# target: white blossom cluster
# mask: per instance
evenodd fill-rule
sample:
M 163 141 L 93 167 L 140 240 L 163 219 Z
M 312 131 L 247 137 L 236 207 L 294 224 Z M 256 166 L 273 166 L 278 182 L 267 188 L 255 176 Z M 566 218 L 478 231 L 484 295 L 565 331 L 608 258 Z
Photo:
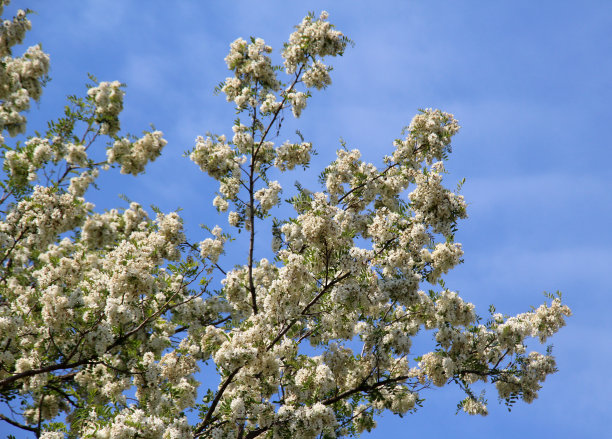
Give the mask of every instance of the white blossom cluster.
M 238 166 L 234 152 L 226 142 L 225 136 L 220 136 L 214 141 L 209 136 L 205 139 L 201 136 L 196 139 L 196 145 L 194 151 L 189 155 L 190 159 L 200 167 L 202 171 L 206 172 L 212 177 L 219 180 L 235 170 Z
M 527 337 L 538 337 L 542 344 L 551 336 L 559 330 L 564 324 L 563 316 L 568 314 L 568 309 L 558 298 L 552 301 L 551 307 L 541 306 L 534 311 L 536 312 L 520 314 L 508 319 L 497 327 L 497 331 L 504 347 L 514 350 L 515 340 Z
M 73 229 L 79 225 L 94 205 L 67 193 L 62 194 L 52 188 L 40 186 L 36 186 L 30 198 L 20 201 L 6 216 L 0 224 L 0 240 L 7 249 L 12 248 L 14 256 L 19 258 L 19 262 L 25 263 L 32 251 L 40 251 L 56 240 L 59 235 Z
M 11 182 L 16 187 L 25 187 L 36 182 L 39 178 L 39 171 L 50 163 L 56 165 L 63 160 L 70 170 L 83 169 L 80 174 L 70 179 L 69 192 L 78 197 L 82 196 L 90 185 L 99 176 L 99 169 L 91 167 L 86 146 L 81 144 L 76 145 L 69 142 L 64 142 L 58 138 L 46 138 L 32 137 L 26 141 L 22 147 L 9 150 L 4 154 L 4 168 L 6 169 Z
M 217 226 L 211 231 L 215 238 L 214 239 L 208 238 L 200 243 L 200 255 L 202 259 L 209 259 L 214 265 L 218 260 L 223 251 L 225 240 L 221 232 L 223 231 Z
M 282 108 L 282 102 L 278 102 L 276 97 L 277 96 L 269 92 L 265 97 L 265 99 L 261 105 L 260 110 L 263 115 L 268 115 L 276 113 L 280 109 Z
M 267 213 L 270 209 L 279 203 L 279 196 L 278 196 L 282 189 L 280 185 L 277 181 L 271 181 L 266 188 L 263 188 L 254 193 L 254 197 L 260 204 L 260 208 L 263 213 Z
M 237 149 L 233 149 L 224 135 L 204 138 L 200 136 L 196 138 L 196 146 L 188 157 L 199 166 L 202 171 L 219 181 L 219 195 L 214 198 L 213 205 L 221 212 L 227 211 L 229 206 L 229 200 L 235 201 L 240 190 L 241 183 L 240 174 L 240 166 L 245 163 L 247 157 L 238 155 L 249 150 L 253 146 L 252 137 L 245 130 L 244 125 L 236 125 L 234 131 L 233 142 Z M 240 216 L 233 210 L 229 215 L 231 225 L 236 225 L 240 220 Z
M 174 432 L 184 437 L 190 433 L 186 420 L 175 416 L 194 404 L 198 384 L 191 376 L 197 369 L 193 359 L 173 353 L 159 357 L 168 345 L 175 326 L 164 320 L 152 320 L 149 334 L 135 331 L 147 316 L 154 316 L 172 300 L 184 300 L 187 294 L 183 275 L 173 275 L 160 267 L 166 261 L 177 260 L 180 256 L 178 245 L 185 241 L 181 221 L 177 214 L 161 215 L 152 223 L 140 206 L 134 202 L 123 214 L 115 210 L 102 214 L 90 215 L 92 205 L 67 193 L 59 194 L 51 188 L 37 187 L 31 197 L 20 202 L 1 224 L 4 257 L 9 249 L 12 267 L 1 296 L 7 303 L 0 311 L 0 342 L 4 348 L 0 361 L 3 365 L 0 382 L 16 374 L 24 374 L 22 391 L 38 402 L 25 410 L 24 417 L 28 424 L 54 419 L 60 412 L 71 411 L 67 401 L 56 394 L 47 394 L 47 386 L 56 378 L 48 372 L 28 373 L 45 367 L 51 345 L 59 354 L 58 362 L 83 362 L 83 366 L 73 379 L 84 393 L 96 390 L 96 404 L 125 403 L 125 391 L 136 384 L 138 398 L 147 410 L 146 423 L 153 421 L 160 433 Z M 148 358 L 159 359 L 160 376 L 150 374 L 143 380 L 139 370 L 130 358 L 112 351 L 122 333 L 131 331 Z M 110 437 L 125 433 L 122 415 L 118 415 L 108 430 Z M 81 227 L 81 239 L 60 238 L 61 233 Z M 134 382 L 129 375 L 117 375 L 118 370 L 134 369 Z M 127 409 L 123 413 L 132 415 L 139 410 Z M 74 352 L 67 359 L 62 353 Z
M 12 52 L 12 47 L 22 43 L 25 37 L 26 32 L 31 29 L 31 23 L 27 18 L 26 11 L 19 9 L 12 20 L 4 19 L 0 31 L 0 57 L 10 56 Z M 5 5 L 9 5 L 10 1 L 3 1 L 0 5 L 0 14 L 2 13 Z
M 68 192 L 72 194 L 77 197 L 82 197 L 85 193 L 91 184 L 95 182 L 95 181 L 99 175 L 99 169 L 95 168 L 95 169 L 82 172 L 80 175 L 71 178 L 69 183 Z
M 275 95 L 268 92 L 278 90 L 279 84 L 268 54 L 272 51 L 271 47 L 266 45 L 263 39 L 259 38 L 247 43 L 243 38 L 239 38 L 230 45 L 230 51 L 225 60 L 229 69 L 235 72 L 235 76 L 227 78 L 221 90 L 225 93 L 228 101 L 233 101 L 238 109 L 243 109 L 247 106 L 256 107 L 258 100 L 258 96 L 251 88 L 253 84 L 258 84 L 262 87 L 261 96 L 263 102 L 261 110 L 264 114 L 278 110 Z
M 442 186 L 442 175 L 439 170 L 441 167 L 437 161 L 429 173 L 418 172 L 415 177 L 416 183 L 416 188 L 409 196 L 411 202 L 411 206 L 415 211 L 417 220 L 431 225 L 434 232 L 446 235 L 450 235 L 454 226 L 459 218 L 467 218 L 466 205 L 463 196 L 450 191 Z
M 136 430 L 167 438 L 194 437 L 183 411 L 194 405 L 199 384 L 192 376 L 198 369 L 193 356 L 163 351 L 172 345 L 176 328 L 188 321 L 205 327 L 228 308 L 221 301 L 201 299 L 202 293 L 187 288 L 198 275 L 182 265 L 180 246 L 186 242 L 180 217 L 176 213 L 160 214 L 152 221 L 138 203 L 132 203 L 128 209 L 94 213 L 94 206 L 83 198 L 87 189 L 110 163 L 120 163 L 122 172 L 136 174 L 159 155 L 165 143 L 160 132 L 149 133 L 133 143 L 116 140 L 123 95 L 118 82 L 100 84 L 89 91 L 90 104 L 74 98 L 77 105 L 65 114 L 62 124 L 50 124 L 46 135 L 38 135 L 14 146 L 5 145 L 2 208 L 0 232 L 0 392 L 15 395 L 21 420 L 14 424 L 45 438 L 66 437 L 58 431 L 43 431 L 47 422 L 64 415 L 78 437 L 131 437 Z M 13 134 L 24 130 L 29 100 L 40 96 L 41 79 L 47 74 L 49 58 L 35 45 L 22 58 L 11 58 L 10 47 L 19 43 L 30 26 L 22 10 L 13 21 L 5 21 L 0 31 L 1 66 L 0 71 L 1 129 Z M 116 141 L 107 154 L 109 160 L 95 163 L 87 153 L 100 133 Z M 118 409 L 102 418 L 93 411 L 78 412 L 88 404 L 100 407 L 111 404 Z M 84 121 L 85 134 L 65 131 L 75 121 Z M 137 404 L 130 403 L 125 392 L 135 387 Z
M 138 140 L 133 142 L 126 138 L 118 139 L 111 148 L 107 150 L 107 160 L 109 164 L 116 163 L 121 164 L 121 173 L 135 175 L 144 172 L 146 165 L 161 155 L 161 151 L 168 142 L 162 138 L 163 134 L 161 131 L 155 131 L 146 134 Z
M 286 141 L 276 149 L 276 156 L 274 162 L 274 166 L 275 166 L 282 171 L 293 170 L 297 166 L 305 166 L 310 163 L 310 153 L 312 149 L 312 143 L 308 142 L 303 142 L 296 144 Z
M 307 63 L 314 57 L 335 56 L 343 53 L 346 47 L 346 43 L 341 32 L 334 29 L 333 25 L 327 21 L 328 15 L 325 11 L 320 14 L 319 18 L 315 21 L 313 15 L 307 15 L 296 28 L 296 31 L 290 35 L 289 40 L 282 53 L 286 70 L 288 74 L 292 74 L 296 72 L 299 67 Z
M 268 54 L 273 50 L 261 39 L 251 39 L 250 43 L 240 37 L 231 44 L 229 53 L 225 59 L 229 69 L 234 72 L 234 76 L 227 78 L 220 87 L 228 101 L 234 102 L 239 112 L 248 109 L 253 118 L 263 119 L 252 127 L 248 127 L 237 120 L 233 127 L 233 136 L 229 143 L 224 135 L 201 137 L 196 138 L 196 146 L 188 155 L 202 170 L 220 182 L 219 192 L 212 202 L 219 212 L 228 212 L 228 221 L 233 227 L 242 224 L 251 231 L 252 216 L 265 215 L 276 203 L 278 190 L 274 187 L 253 188 L 255 194 L 253 199 L 259 202 L 259 211 L 249 210 L 239 203 L 239 191 L 254 183 L 247 180 L 246 164 L 257 172 L 265 172 L 272 165 L 283 171 L 292 169 L 296 166 L 308 166 L 313 146 L 310 142 L 293 143 L 288 141 L 279 146 L 264 138 L 282 110 L 290 107 L 295 117 L 300 116 L 310 94 L 296 90 L 296 85 L 302 83 L 308 88 L 322 88 L 330 83 L 329 70 L 322 62 L 323 57 L 341 55 L 347 43 L 346 38 L 327 21 L 327 13 L 323 13 L 317 21 L 309 15 L 292 35 L 282 54 L 285 59 L 287 73 L 296 75 L 290 85 L 280 92 L 282 83 L 277 77 Z M 230 209 L 230 203 L 238 203 L 234 209 Z M 265 121 L 269 127 L 262 126 Z
M 88 95 L 92 100 L 95 106 L 96 121 L 100 124 L 100 132 L 105 135 L 114 136 L 120 129 L 119 115 L 123 109 L 123 103 L 124 91 L 121 89 L 122 85 L 118 80 L 111 82 L 100 82 L 98 86 L 89 88 Z
M 340 31 L 334 29 L 334 26 L 327 21 L 328 15 L 324 10 L 316 21 L 313 14 L 306 16 L 291 35 L 282 53 L 286 74 L 296 74 L 296 81 L 300 81 L 308 88 L 322 89 L 331 84 L 330 68 L 321 61 L 323 57 L 342 55 L 348 41 Z M 292 85 L 285 91 L 285 97 L 291 106 L 293 115 L 298 119 L 306 105 L 309 94 L 295 90 Z
M 463 410 L 467 413 L 471 415 L 481 415 L 485 416 L 489 413 L 487 407 L 485 403 L 474 398 L 470 398 L 463 400 L 461 405 Z
M 10 150 L 5 153 L 4 158 L 4 167 L 7 171 L 13 183 L 18 186 L 22 186 L 37 179 L 37 171 L 52 158 L 56 160 L 61 159 L 61 155 L 54 149 L 48 139 L 42 139 L 34 137 L 25 142 L 23 150 Z
M 362 161 L 358 150 L 339 150 L 337 158 L 324 172 L 325 192 L 301 191 L 294 204 L 298 216 L 282 224 L 275 246 L 278 262 L 272 263 L 265 259 L 230 270 L 223 278 L 223 292 L 241 326 L 226 330 L 209 330 L 201 342 L 218 367 L 226 373 L 216 394 L 222 394 L 211 416 L 225 416 L 229 423 L 201 430 L 212 437 L 234 437 L 242 428 L 306 438 L 324 434 L 340 435 L 372 428 L 375 415 L 387 409 L 402 414 L 417 408 L 418 389 L 429 384 L 443 386 L 455 378 L 470 383 L 493 380 L 502 399 L 517 395 L 530 403 L 544 378 L 555 370 L 548 356 L 525 356 L 525 337 L 556 333 L 571 312 L 557 301 L 519 317 L 523 331 L 518 335 L 503 327 L 514 324 L 513 317 L 489 326 L 478 326 L 474 306 L 446 288 L 428 294 L 418 288 L 424 280 L 434 284 L 463 259 L 462 245 L 452 241 L 457 221 L 467 215 L 464 198 L 442 186 L 443 161 L 450 150 L 450 137 L 459 130 L 452 115 L 429 109 L 414 118 L 407 139 L 395 143 L 396 153 L 386 158 L 384 170 Z M 423 354 L 415 368 L 408 366 L 407 356 L 412 354 L 412 339 L 421 328 L 433 330 L 441 349 Z M 274 165 L 283 171 L 308 162 L 308 157 L 288 141 L 276 150 Z M 253 157 L 259 146 L 248 127 L 235 124 L 233 144 L 238 152 Z M 377 388 L 377 398 L 349 412 L 330 405 L 336 394 L 366 395 Z M 460 405 L 467 414 L 487 414 L 486 403 L 469 395 Z M 264 200 L 271 199 L 270 207 L 278 200 L 271 183 L 267 188 L 251 189 L 254 199 L 267 211 Z M 298 342 L 304 339 L 325 352 L 321 357 L 301 356 Z M 344 345 L 358 336 L 364 345 L 359 355 Z M 257 173 L 269 159 L 266 152 L 260 162 L 245 162 Z M 414 188 L 403 204 L 399 195 L 413 184 Z M 229 222 L 238 225 L 238 214 L 232 210 Z M 505 342 L 502 333 L 514 340 L 512 346 Z M 273 402 L 281 387 L 280 402 Z M 438 235 L 444 236 L 443 242 L 435 242 Z M 371 245 L 363 247 L 363 239 Z
M 452 136 L 456 134 L 460 128 L 457 121 L 452 114 L 446 113 L 439 110 L 425 109 L 415 116 L 407 129 L 410 134 L 403 140 L 396 140 L 394 143 L 396 150 L 393 155 L 393 159 L 398 162 L 407 161 L 413 161 L 417 163 L 424 160 L 430 165 L 434 160 L 440 160 L 445 159 L 446 153 L 450 152 L 450 143 Z
M 16 58 L 10 56 L 10 47 L 21 42 L 23 37 L 22 33 L 29 29 L 30 24 L 21 10 L 14 21 L 8 25 L 6 21 L 0 29 L 0 53 L 2 53 L 2 61 L 0 65 L 0 132 L 6 130 L 12 136 L 25 132 L 26 118 L 22 113 L 29 109 L 31 99 L 38 100 L 42 92 L 42 80 L 49 71 L 49 56 L 43 52 L 39 45 L 29 47 L 23 56 Z
M 291 105 L 294 117 L 299 118 L 302 112 L 305 108 L 307 104 L 307 99 L 308 95 L 303 92 L 290 92 L 286 95 L 288 100 Z

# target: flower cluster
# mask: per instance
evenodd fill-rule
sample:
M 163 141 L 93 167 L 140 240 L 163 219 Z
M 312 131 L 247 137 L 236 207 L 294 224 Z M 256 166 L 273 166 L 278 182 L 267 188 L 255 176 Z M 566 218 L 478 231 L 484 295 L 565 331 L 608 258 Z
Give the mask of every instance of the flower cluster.
M 29 47 L 24 55 L 18 59 L 6 55 L 0 65 L 0 101 L 0 132 L 7 129 L 11 136 L 25 132 L 26 117 L 21 113 L 29 109 L 31 99 L 39 100 L 42 92 L 42 81 L 49 69 L 49 56 L 38 46 Z M 5 23 L 0 34 L 0 51 L 6 51 L 8 46 L 19 43 L 19 38 L 6 38 L 8 32 L 15 29 L 12 25 L 7 28 Z M 30 21 L 18 21 L 17 27 L 24 31 L 28 28 L 24 23 Z
M 112 136 L 117 134 L 120 129 L 119 115 L 123 108 L 123 102 L 124 92 L 121 88 L 121 83 L 117 81 L 111 82 L 100 82 L 98 86 L 89 89 L 88 94 L 95 106 L 96 121 L 100 124 L 100 133 Z
M 310 160 L 310 153 L 312 149 L 312 143 L 308 142 L 303 142 L 296 144 L 285 141 L 283 144 L 276 148 L 276 157 L 274 163 L 275 166 L 282 171 L 291 170 L 295 168 L 295 166 L 305 166 L 309 164 Z
M 135 175 L 144 172 L 146 165 L 160 156 L 163 147 L 167 144 L 166 140 L 162 138 L 163 134 L 161 131 L 155 131 L 150 133 L 146 133 L 142 138 L 132 143 L 129 139 L 125 138 L 120 139 L 115 142 L 112 148 L 107 150 L 107 160 L 109 164 L 116 163 L 121 164 L 121 173 Z
M 99 171 L 97 168 L 90 171 L 84 171 L 79 175 L 71 178 L 69 183 L 68 192 L 76 197 L 82 197 L 85 193 L 91 184 L 96 180 L 99 175 Z
M 292 74 L 296 72 L 299 67 L 306 64 L 314 57 L 334 56 L 342 54 L 346 47 L 346 42 L 341 32 L 336 30 L 327 20 L 328 16 L 327 12 L 322 12 L 316 21 L 313 15 L 307 15 L 296 28 L 296 31 L 291 34 L 289 40 L 282 53 L 286 70 L 288 74 Z M 319 64 L 315 69 L 321 68 Z
M 212 264 L 215 264 L 218 260 L 223 251 L 225 241 L 225 237 L 222 235 L 222 231 L 220 227 L 217 226 L 211 231 L 215 238 L 214 239 L 208 238 L 200 243 L 200 255 L 202 259 L 206 259 L 210 260 Z
M 278 90 L 279 84 L 268 54 L 272 51 L 271 47 L 266 45 L 260 37 L 248 44 L 243 38 L 239 38 L 230 45 L 230 51 L 225 60 L 229 69 L 235 72 L 235 76 L 227 78 L 221 90 L 226 96 L 228 101 L 234 101 L 238 109 L 243 109 L 248 105 L 252 107 L 257 105 L 257 96 L 251 88 L 252 84 L 259 84 L 263 90 L 262 95 L 263 101 L 262 112 L 267 113 L 275 111 L 278 107 L 272 94 L 267 92 Z
M 13 242 L 12 247 L 19 252 L 21 258 L 28 258 L 30 251 L 43 250 L 61 234 L 80 226 L 93 205 L 70 194 L 61 194 L 53 188 L 36 186 L 31 197 L 20 202 L 10 212 L 0 224 L 0 233 L 3 242 Z
M 277 181 L 273 181 L 268 184 L 268 187 L 259 190 L 255 192 L 254 197 L 260 204 L 260 208 L 263 213 L 267 213 L 270 209 L 279 203 L 279 198 L 278 196 L 282 189 L 280 185 Z
M 294 117 L 299 118 L 301 115 L 302 111 L 306 108 L 308 95 L 303 92 L 291 92 L 286 95 L 288 100 L 291 104 Z
M 4 167 L 7 171 L 14 185 L 19 186 L 23 186 L 28 182 L 37 180 L 37 171 L 48 161 L 54 156 L 51 146 L 48 140 L 35 137 L 25 142 L 25 146 L 21 151 L 17 150 L 10 150 L 5 153 L 4 158 Z
M 277 102 L 276 96 L 272 93 L 268 93 L 265 97 L 265 101 L 261 104 L 260 109 L 261 113 L 264 115 L 274 114 L 281 108 L 282 104 L 281 102 Z
M 25 37 L 26 32 L 31 29 L 31 23 L 27 18 L 26 12 L 20 9 L 12 20 L 4 20 L 0 29 L 0 57 L 11 56 L 11 47 L 22 43 Z M 0 13 L 2 13 L 5 4 L 3 1 L 0 5 Z
M 393 155 L 393 159 L 397 162 L 411 161 L 417 163 L 424 160 L 430 165 L 434 160 L 441 160 L 446 158 L 446 154 L 450 151 L 450 145 L 451 139 L 458 131 L 460 127 L 457 121 L 452 114 L 446 113 L 436 109 L 425 109 L 415 116 L 407 129 L 410 134 L 403 140 L 396 140 L 394 143 L 396 150 Z
M 205 139 L 201 136 L 196 139 L 196 144 L 195 148 L 189 157 L 195 163 L 200 167 L 202 171 L 206 172 L 212 177 L 218 180 L 235 170 L 238 166 L 234 152 L 226 142 L 225 136 L 219 136 L 214 140 L 209 137 Z
M 187 287 L 198 275 L 184 267 L 169 269 L 164 265 L 181 260 L 180 246 L 185 243 L 181 219 L 176 213 L 160 214 L 153 221 L 136 202 L 124 211 L 114 209 L 104 213 L 93 213 L 94 206 L 83 198 L 87 189 L 110 163 L 121 163 L 123 173 L 136 174 L 143 171 L 146 163 L 158 157 L 165 143 L 160 132 L 148 133 L 136 142 L 116 141 L 123 94 L 117 81 L 91 88 L 88 99 L 73 97 L 59 123 L 50 123 L 48 131 L 14 146 L 5 145 L 2 211 L 0 222 L 0 347 L 0 393 L 17 393 L 23 419 L 18 425 L 47 438 L 65 437 L 63 433 L 43 430 L 41 426 L 65 413 L 70 421 L 79 418 L 78 436 L 123 437 L 126 433 L 124 422 L 141 421 L 146 431 L 171 437 L 189 438 L 192 431 L 181 412 L 194 405 L 198 384 L 192 377 L 198 366 L 188 357 L 176 354 L 160 356 L 170 345 L 178 323 L 172 323 L 167 313 L 175 307 L 181 309 L 175 316 L 204 325 L 217 319 L 224 308 L 213 302 L 205 302 Z M 0 70 L 0 128 L 12 134 L 23 131 L 26 120 L 22 113 L 29 108 L 30 99 L 39 99 L 42 81 L 48 70 L 48 56 L 37 46 L 32 47 L 20 58 L 10 57 L 10 47 L 20 42 L 29 25 L 22 10 L 12 22 L 5 21 L 0 31 L 0 49 L 4 58 Z M 123 349 L 128 342 L 136 359 L 150 352 L 160 365 L 160 379 L 140 380 L 142 370 Z M 108 162 L 95 163 L 87 154 L 100 134 L 109 136 L 116 143 L 108 152 Z M 116 403 L 119 410 L 111 416 L 82 416 L 73 408 L 90 404 L 100 406 Z M 135 386 L 139 407 L 145 407 L 150 416 L 141 419 L 138 409 L 128 406 L 125 392 Z M 194 314 L 187 313 L 181 305 L 194 302 Z M 85 133 L 75 133 L 83 125 Z
M 416 173 L 415 179 L 417 186 L 409 195 L 412 209 L 415 211 L 417 220 L 431 226 L 434 232 L 447 236 L 451 235 L 458 219 L 467 217 L 466 208 L 467 206 L 462 195 L 458 195 L 442 186 L 442 175 L 440 172 L 440 166 L 433 167 L 430 173 L 421 172 Z

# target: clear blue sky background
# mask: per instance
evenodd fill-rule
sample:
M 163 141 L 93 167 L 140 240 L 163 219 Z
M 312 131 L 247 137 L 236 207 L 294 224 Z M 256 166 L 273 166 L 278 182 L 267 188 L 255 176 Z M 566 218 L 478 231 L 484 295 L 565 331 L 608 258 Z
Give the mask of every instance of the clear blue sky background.
M 100 180 L 103 190 L 88 194 L 100 209 L 120 206 L 119 192 L 145 205 L 155 203 L 165 211 L 181 206 L 191 239 L 204 239 L 198 223 L 226 225 L 210 206 L 217 185 L 181 155 L 194 144 L 194 138 L 209 131 L 230 134 L 234 112 L 221 96 L 213 96 L 213 87 L 227 76 L 224 59 L 230 42 L 239 37 L 257 36 L 278 49 L 307 11 L 329 10 L 331 21 L 355 42 L 355 47 L 334 62 L 333 86 L 315 94 L 297 125 L 318 151 L 310 174 L 289 175 L 284 181 L 287 187 L 297 178 L 313 190 L 316 175 L 335 155 L 340 136 L 375 164 L 392 149 L 391 144 L 419 108 L 436 107 L 455 114 L 463 127 L 456 139 L 449 164 L 448 185 L 467 177 L 463 192 L 469 204 L 469 218 L 461 223 L 457 238 L 465 249 L 465 263 L 447 277 L 447 284 L 485 313 L 492 302 L 501 313 L 513 314 L 543 302 L 543 291 L 561 290 L 574 315 L 553 341 L 560 371 L 547 380 L 538 400 L 531 404 L 517 404 L 511 413 L 497 403 L 493 387 L 489 393 L 490 415 L 485 418 L 454 414 L 460 395 L 453 389 L 438 389 L 425 393 L 425 408 L 402 419 L 387 415 L 379 420 L 379 428 L 365 438 L 426 436 L 432 438 L 609 437 L 612 411 L 612 317 L 612 198 L 611 145 L 612 109 L 612 3 L 608 1 L 342 1 L 228 1 L 32 0 L 12 5 L 36 10 L 27 44 L 42 42 L 52 61 L 51 82 L 30 117 L 30 133 L 61 112 L 66 94 L 81 93 L 89 71 L 102 80 L 119 80 L 128 84 L 122 128 L 137 135 L 151 123 L 164 132 L 169 143 L 162 157 L 149 167 L 145 176 L 136 178 L 111 171 Z M 258 238 L 267 251 L 266 234 Z

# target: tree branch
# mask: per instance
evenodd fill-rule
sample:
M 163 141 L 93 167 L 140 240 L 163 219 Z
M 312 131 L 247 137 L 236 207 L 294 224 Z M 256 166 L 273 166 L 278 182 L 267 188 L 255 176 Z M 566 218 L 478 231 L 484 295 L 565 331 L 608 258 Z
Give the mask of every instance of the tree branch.
M 312 306 L 316 304 L 319 299 L 333 286 L 347 277 L 352 273 L 348 272 L 337 278 L 335 278 L 321 290 L 317 296 L 310 301 L 305 307 L 302 311 L 300 315 L 304 315 Z M 268 346 L 266 349 L 268 351 L 282 338 L 297 321 L 297 319 L 293 319 L 274 339 Z
M 21 424 L 15 421 L 0 413 L 0 420 L 2 420 L 18 428 L 32 432 L 36 434 L 39 432 L 36 428 L 27 426 L 28 425 Z
M 211 419 L 214 411 L 220 400 L 224 392 L 237 374 L 241 368 L 239 367 L 229 374 L 217 392 L 207 412 L 205 417 L 199 427 L 195 430 L 194 435 L 198 435 L 204 431 Z
M 352 389 L 339 394 L 322 402 L 322 404 L 326 405 L 330 405 L 343 399 L 353 394 L 360 392 L 367 392 L 386 385 L 404 381 L 410 377 L 408 376 L 398 376 L 400 377 L 385 379 L 387 380 L 379 381 L 373 385 L 362 384 Z

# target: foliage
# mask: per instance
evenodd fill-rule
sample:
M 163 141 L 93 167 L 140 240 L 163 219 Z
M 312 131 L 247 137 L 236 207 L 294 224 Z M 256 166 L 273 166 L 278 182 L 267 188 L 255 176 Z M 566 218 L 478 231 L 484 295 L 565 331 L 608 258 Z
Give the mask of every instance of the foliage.
M 444 164 L 459 126 L 453 115 L 433 109 L 420 109 L 380 168 L 361 160 L 360 151 L 341 146 L 334 161 L 321 172 L 322 189 L 315 193 L 296 183 L 298 194 L 286 201 L 295 209 L 295 217 L 273 220 L 273 260 L 255 259 L 255 232 L 281 203 L 281 185 L 269 176 L 309 165 L 314 146 L 298 132 L 298 140 L 276 144 L 285 111 L 299 118 L 313 92 L 332 84 L 327 58 L 342 55 L 350 41 L 322 15 L 310 14 L 299 24 L 282 51 L 284 66 L 272 66 L 269 48 L 262 39 L 234 40 L 225 61 L 233 74 L 217 87 L 238 112 L 230 135 L 199 136 L 188 157 L 220 185 L 214 204 L 240 234 L 248 249 L 244 262 L 229 271 L 222 268 L 224 244 L 233 237 L 216 226 L 209 230 L 211 237 L 197 243 L 188 242 L 177 212 L 150 217 L 138 203 L 98 214 L 84 196 L 101 171 L 119 167 L 121 173 L 139 175 L 167 144 L 160 131 L 145 132 L 141 138 L 119 134 L 124 92 L 120 82 L 93 82 L 85 97 L 70 96 L 64 115 L 21 145 L 2 142 L 4 152 L 0 228 L 0 376 L 1 420 L 45 439 L 71 437 L 120 438 L 254 437 L 309 438 L 353 435 L 375 427 L 375 416 L 386 410 L 401 415 L 419 410 L 426 388 L 455 383 L 466 393 L 457 408 L 471 414 L 487 414 L 485 396 L 474 394 L 473 383 L 491 381 L 504 402 L 533 401 L 546 376 L 556 370 L 552 354 L 526 353 L 527 336 L 544 341 L 561 327 L 571 311 L 554 295 L 549 304 L 510 318 L 491 311 L 491 318 L 483 325 L 471 305 L 445 286 L 442 276 L 462 261 L 463 249 L 454 240 L 458 220 L 467 216 L 463 196 L 442 186 Z M 12 135 L 24 132 L 30 100 L 39 98 L 49 66 L 49 58 L 37 45 L 18 58 L 11 51 L 30 27 L 25 10 L 0 28 L 0 129 Z M 214 365 L 220 381 L 196 400 L 200 384 L 194 375 L 204 363 Z M 433 331 L 435 348 L 416 357 L 410 341 L 423 330 Z M 94 161 L 93 152 L 106 139 L 106 159 Z

